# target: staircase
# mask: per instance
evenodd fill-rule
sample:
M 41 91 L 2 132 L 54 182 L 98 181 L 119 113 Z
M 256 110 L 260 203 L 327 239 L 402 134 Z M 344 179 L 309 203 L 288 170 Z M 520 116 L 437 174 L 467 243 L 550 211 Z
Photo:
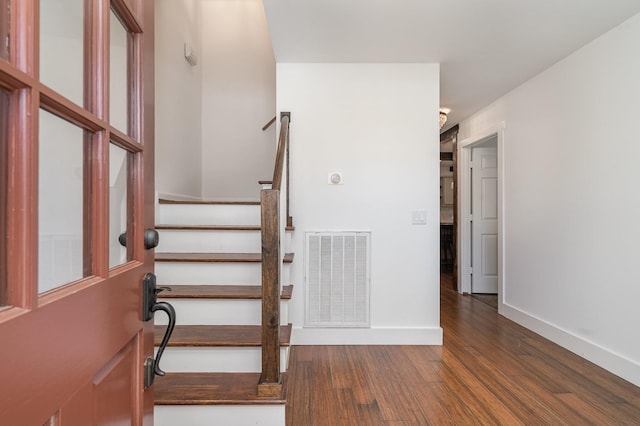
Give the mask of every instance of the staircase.
M 166 288 L 158 296 L 173 305 L 177 314 L 176 326 L 159 366 L 168 373 L 163 377 L 155 377 L 155 425 L 160 426 L 188 425 L 192 426 L 227 425 L 285 425 L 286 377 L 291 330 L 288 320 L 287 304 L 294 288 L 290 285 L 282 286 L 280 294 L 280 371 L 284 373 L 282 391 L 274 396 L 257 396 L 262 364 L 261 354 L 262 316 L 260 202 L 192 202 L 160 200 L 157 210 L 156 228 L 160 234 L 160 243 L 156 250 L 157 287 Z M 166 317 L 156 314 L 155 343 L 159 345 L 166 327 Z M 283 255 L 282 282 L 289 283 L 288 266 L 293 260 L 293 253 Z M 287 231 L 284 247 L 290 247 L 289 235 Z

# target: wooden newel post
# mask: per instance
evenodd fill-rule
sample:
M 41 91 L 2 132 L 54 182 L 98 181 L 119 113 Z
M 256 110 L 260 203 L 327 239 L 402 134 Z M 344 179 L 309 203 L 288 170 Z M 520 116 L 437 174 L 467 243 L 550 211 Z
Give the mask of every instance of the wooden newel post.
M 258 386 L 258 396 L 279 396 L 282 391 L 282 380 L 280 372 L 280 317 L 279 313 L 280 301 L 280 273 L 282 262 L 280 250 L 280 190 L 266 189 L 261 191 L 262 258 L 262 372 Z

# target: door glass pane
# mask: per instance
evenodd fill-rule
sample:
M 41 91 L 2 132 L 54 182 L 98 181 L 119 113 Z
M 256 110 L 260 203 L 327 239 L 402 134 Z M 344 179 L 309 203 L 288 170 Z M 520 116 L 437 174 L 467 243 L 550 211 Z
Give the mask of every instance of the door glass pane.
M 128 103 L 128 92 L 127 88 L 128 74 L 127 70 L 128 66 L 128 55 L 127 51 L 128 41 L 128 34 L 118 18 L 112 10 L 110 16 L 110 124 L 122 131 L 128 133 L 127 119 L 129 114 Z
M 0 307 L 7 305 L 6 253 L 6 237 L 7 225 L 6 218 L 7 206 L 6 202 L 7 188 L 7 155 L 8 133 L 8 116 L 9 96 L 7 92 L 0 90 Z
M 10 0 L 0 0 L 0 58 L 5 59 L 9 59 L 10 24 Z
M 77 104 L 83 105 L 83 13 L 83 0 L 40 0 L 40 77 L 42 82 Z
M 109 266 L 112 267 L 119 265 L 127 261 L 127 250 L 119 241 L 120 234 L 126 234 L 127 226 L 127 187 L 128 165 L 128 153 L 123 149 L 111 144 L 110 149 L 109 202 L 109 226 L 110 243 Z
M 40 293 L 84 277 L 83 258 L 83 156 L 84 134 L 83 130 L 41 109 L 40 113 L 39 142 L 39 259 L 38 280 Z

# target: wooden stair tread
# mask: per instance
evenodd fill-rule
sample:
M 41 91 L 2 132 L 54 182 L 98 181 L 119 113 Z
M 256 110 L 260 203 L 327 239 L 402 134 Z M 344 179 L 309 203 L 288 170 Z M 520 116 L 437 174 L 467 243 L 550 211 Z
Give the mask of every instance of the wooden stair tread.
M 262 261 L 262 253 L 155 253 L 155 261 L 166 262 L 246 262 L 253 263 Z M 290 263 L 293 261 L 294 253 L 286 253 L 283 259 L 283 263 Z
M 183 230 L 206 231 L 260 231 L 262 226 L 256 225 L 188 225 L 166 224 L 162 224 L 160 225 L 156 225 L 156 230 Z M 286 226 L 285 229 L 287 231 L 294 231 L 296 227 L 290 226 Z
M 257 325 L 176 325 L 167 346 L 174 347 L 261 347 L 262 330 L 261 326 Z M 280 346 L 290 346 L 292 324 L 284 326 L 280 326 Z M 159 345 L 164 335 L 166 327 L 165 325 L 154 325 L 154 332 L 155 337 L 154 344 Z
M 260 201 L 244 201 L 222 200 L 179 200 L 163 199 L 159 199 L 159 204 L 171 204 L 194 205 L 260 205 Z
M 260 231 L 261 227 L 258 225 L 189 225 L 167 224 L 163 224 L 159 225 L 155 225 L 157 230 L 216 230 L 249 231 Z
M 282 395 L 275 397 L 259 397 L 257 391 L 260 373 L 166 373 L 166 375 L 156 377 L 154 385 L 155 391 L 155 405 L 245 405 L 286 404 L 286 388 L 287 374 L 283 374 L 283 390 Z
M 258 285 L 164 285 L 160 287 L 167 289 L 159 293 L 158 297 L 167 299 L 176 298 L 199 299 L 262 299 L 262 287 Z M 281 293 L 281 300 L 290 300 L 292 296 L 293 285 L 283 286 Z

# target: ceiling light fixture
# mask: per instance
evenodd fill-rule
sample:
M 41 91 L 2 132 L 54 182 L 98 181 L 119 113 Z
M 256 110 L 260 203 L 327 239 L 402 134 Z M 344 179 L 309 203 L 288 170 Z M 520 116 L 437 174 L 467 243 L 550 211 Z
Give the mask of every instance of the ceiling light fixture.
M 446 123 L 447 122 L 448 114 L 451 110 L 448 108 L 440 108 L 439 113 L 439 125 L 440 131 Z

